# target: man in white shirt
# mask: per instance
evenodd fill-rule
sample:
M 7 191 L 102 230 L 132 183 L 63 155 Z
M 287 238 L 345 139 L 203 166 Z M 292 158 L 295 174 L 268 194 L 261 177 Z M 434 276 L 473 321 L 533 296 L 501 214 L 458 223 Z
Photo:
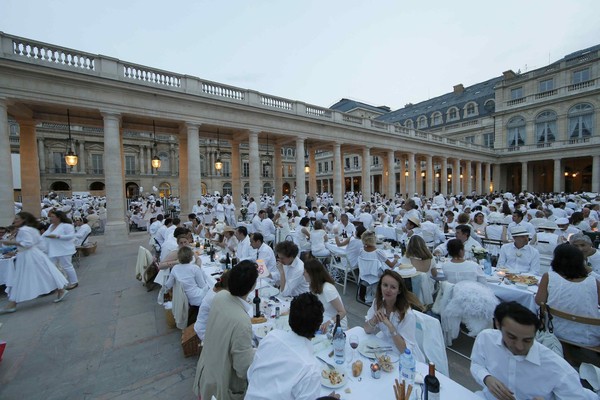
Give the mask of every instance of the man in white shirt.
M 75 246 L 81 246 L 84 240 L 88 237 L 91 232 L 91 229 L 87 223 L 87 219 L 83 217 L 79 217 L 74 219 L 75 231 Z
M 471 229 L 469 225 L 457 225 L 455 231 L 456 239 L 462 240 L 464 247 L 464 259 L 473 261 L 477 262 L 472 251 L 473 247 L 481 247 L 479 243 L 473 239 L 470 235 Z M 437 256 L 446 256 L 448 253 L 447 246 L 448 240 L 435 248 L 433 254 Z
M 248 370 L 248 387 L 245 400 L 313 400 L 320 397 L 321 366 L 314 356 L 310 340 L 319 328 L 323 318 L 323 306 L 316 296 L 310 293 L 304 293 L 293 299 L 290 306 L 289 323 L 292 331 L 275 330 L 271 332 L 260 342 L 253 361 Z
M 262 219 L 265 214 L 265 210 L 260 210 L 259 213 L 254 216 L 251 221 L 252 231 L 251 233 L 258 232 L 262 233 L 263 226 L 262 225 Z
M 555 220 L 556 224 L 557 224 L 559 229 L 557 229 L 555 233 L 560 237 L 561 242 L 567 242 L 570 236 L 581 232 L 579 229 L 570 224 L 569 218 L 559 218 Z
M 276 245 L 275 251 L 279 260 L 276 265 L 280 275 L 280 288 L 282 296 L 295 296 L 309 291 L 309 286 L 304 277 L 304 265 L 298 256 L 299 250 L 297 245 L 290 241 L 283 241 Z
M 339 227 L 340 233 L 344 233 L 345 231 L 345 236 L 349 238 L 355 235 L 356 227 L 353 223 L 349 222 L 349 218 L 347 213 L 343 213 L 340 217 L 341 222 Z
M 592 242 L 591 238 L 582 233 L 573 235 L 570 239 L 570 244 L 580 249 L 584 255 L 587 266 L 588 271 L 598 280 L 600 280 L 600 250 L 595 249 Z
M 243 226 L 240 226 L 235 229 L 234 235 L 238 241 L 238 244 L 236 252 L 236 256 L 239 261 L 246 260 L 255 260 L 255 252 L 253 252 L 248 235 L 247 229 Z
M 515 210 L 512 214 L 512 222 L 508 225 L 509 239 L 511 234 L 510 232 L 517 227 L 521 227 L 527 230 L 529 234 L 529 239 L 533 239 L 535 237 L 536 231 L 535 227 L 531 223 L 524 220 L 524 216 L 523 212 L 519 210 Z
M 199 215 L 204 212 L 204 208 L 201 203 L 201 200 L 197 200 L 197 202 L 192 208 L 191 212 L 197 215 Z
M 254 250 L 255 256 L 254 260 L 263 260 L 270 274 L 274 284 L 277 285 L 279 284 L 280 278 L 279 272 L 276 265 L 276 258 L 273 250 L 268 245 L 264 243 L 264 238 L 262 234 L 254 232 L 250 239 L 250 243 L 253 250 Z
M 263 234 L 265 242 L 273 242 L 275 239 L 276 228 L 272 220 L 268 216 L 267 212 L 263 210 L 263 214 L 261 216 L 261 231 L 259 231 Z
M 251 220 L 253 220 L 254 216 L 257 214 L 258 210 L 258 206 L 253 197 L 252 196 L 249 200 L 249 203 L 247 207 L 247 218 Z
M 498 304 L 494 314 L 494 320 L 497 330 L 487 329 L 478 334 L 471 355 L 471 373 L 474 378 L 484 389 L 482 395 L 487 399 L 555 399 L 560 400 L 597 399 L 596 394 L 582 387 L 576 370 L 563 359 L 551 350 L 535 340 L 535 336 L 540 323 L 536 315 L 525 307 L 515 302 Z
M 336 235 L 340 232 L 338 220 L 337 222 L 334 212 L 331 212 L 327 214 L 327 217 L 328 221 L 325 226 L 325 229 L 328 234 Z
M 164 224 L 159 227 L 155 235 L 154 236 L 155 240 L 162 246 L 164 242 L 167 237 L 166 235 L 168 228 L 172 226 L 172 220 L 171 218 L 167 218 L 164 220 Z
M 372 228 L 374 220 L 373 217 L 370 212 L 370 206 L 366 205 L 363 210 L 358 217 L 358 219 L 363 225 L 367 230 Z
M 540 259 L 538 250 L 528 244 L 529 242 L 529 233 L 524 227 L 515 227 L 511 232 L 514 242 L 505 244 L 501 247 L 497 266 L 508 267 L 509 269 L 519 273 L 524 273 L 528 272 L 536 274 L 539 274 Z

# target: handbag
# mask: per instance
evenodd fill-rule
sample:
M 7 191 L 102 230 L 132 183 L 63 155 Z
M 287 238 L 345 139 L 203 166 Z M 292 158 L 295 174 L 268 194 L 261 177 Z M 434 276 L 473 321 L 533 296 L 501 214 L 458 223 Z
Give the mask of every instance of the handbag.
M 556 353 L 563 358 L 564 358 L 563 350 L 562 345 L 559 340 L 553 332 L 553 317 L 551 313 L 550 308 L 546 305 L 542 305 L 539 310 L 540 328 L 536 334 L 535 339 L 540 343 Z

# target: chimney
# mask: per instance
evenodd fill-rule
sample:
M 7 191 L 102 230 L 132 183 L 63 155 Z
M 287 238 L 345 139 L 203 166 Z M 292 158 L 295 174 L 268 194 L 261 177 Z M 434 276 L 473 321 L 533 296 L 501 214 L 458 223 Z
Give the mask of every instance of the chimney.
M 463 84 L 458 84 L 453 86 L 454 91 L 455 92 L 453 93 L 458 95 L 463 93 L 464 92 L 464 88 Z
M 516 75 L 512 70 L 508 70 L 504 72 L 503 73 L 503 78 L 506 80 L 512 79 L 516 77 Z

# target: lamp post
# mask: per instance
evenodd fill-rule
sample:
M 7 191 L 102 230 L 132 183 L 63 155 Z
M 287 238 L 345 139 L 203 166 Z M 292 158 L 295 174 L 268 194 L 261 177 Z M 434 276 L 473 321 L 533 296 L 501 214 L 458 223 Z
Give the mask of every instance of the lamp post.
M 217 154 L 217 158 L 214 165 L 216 171 L 217 170 L 219 172 L 222 170 L 223 166 L 223 164 L 220 158 L 220 138 L 219 131 L 217 128 L 217 147 L 218 145 Z
M 154 142 L 153 145 L 154 155 L 151 160 L 151 164 L 152 168 L 157 169 L 159 169 L 161 165 L 161 159 L 158 157 L 157 152 L 156 131 L 155 126 L 155 122 L 153 119 L 153 138 Z
M 68 151 L 65 156 L 65 163 L 71 168 L 77 165 L 78 161 L 78 156 L 73 152 L 72 147 L 71 127 L 70 126 L 70 113 L 68 109 L 67 111 L 68 123 L 68 133 L 69 137 L 68 146 Z

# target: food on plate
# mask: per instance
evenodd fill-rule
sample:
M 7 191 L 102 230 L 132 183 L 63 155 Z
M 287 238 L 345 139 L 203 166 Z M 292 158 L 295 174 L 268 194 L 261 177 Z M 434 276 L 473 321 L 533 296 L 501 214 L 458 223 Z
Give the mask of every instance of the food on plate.
M 513 283 L 522 283 L 528 285 L 534 285 L 538 284 L 538 280 L 536 277 L 532 276 L 520 275 L 511 273 L 507 273 L 505 276 L 506 279 Z
M 251 323 L 254 324 L 258 324 L 267 322 L 267 321 L 266 317 L 262 316 L 260 317 L 255 317 L 251 318 Z
M 391 372 L 394 370 L 394 366 L 389 355 L 382 355 L 377 357 L 378 363 L 381 369 L 386 372 Z
M 322 378 L 327 379 L 328 379 L 332 386 L 333 385 L 337 385 L 343 382 L 344 376 L 345 375 L 341 373 L 336 370 L 333 370 L 330 369 L 326 370 L 322 370 Z
M 363 364 L 361 360 L 356 360 L 352 365 L 352 375 L 355 377 L 357 377 L 361 375 L 363 367 Z

